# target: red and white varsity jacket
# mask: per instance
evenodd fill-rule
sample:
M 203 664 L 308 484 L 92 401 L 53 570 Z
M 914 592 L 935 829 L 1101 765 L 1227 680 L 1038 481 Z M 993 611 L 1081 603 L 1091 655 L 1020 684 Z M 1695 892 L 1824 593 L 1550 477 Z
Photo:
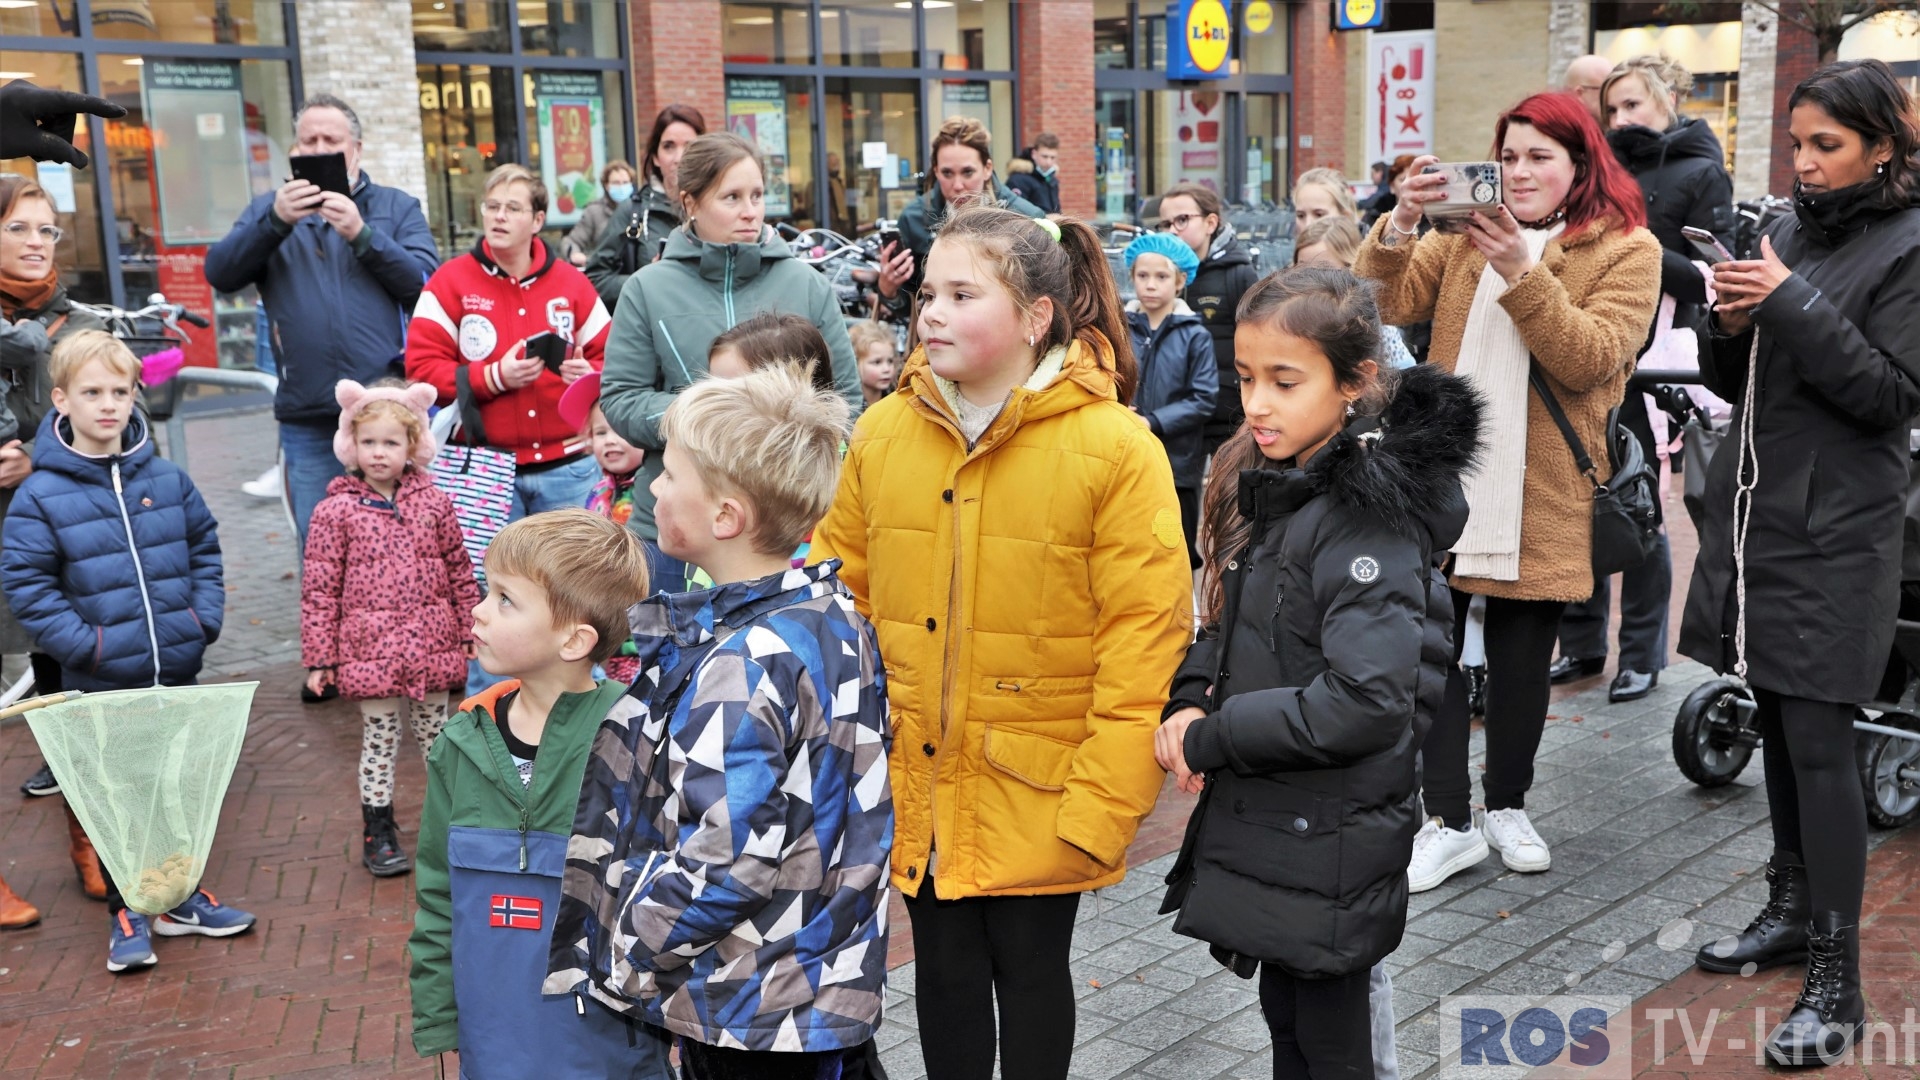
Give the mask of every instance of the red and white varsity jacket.
M 602 365 L 611 318 L 589 279 L 535 237 L 531 272 L 516 281 L 497 266 L 483 237 L 471 252 L 448 261 L 428 279 L 418 301 L 408 335 L 405 364 L 407 378 L 435 386 L 440 406 L 452 405 L 456 396 L 455 370 L 467 364 L 470 384 L 489 446 L 514 453 L 522 467 L 557 463 L 587 451 L 590 441 L 563 421 L 557 404 L 568 384 L 551 371 L 542 371 L 533 383 L 511 390 L 500 379 L 501 360 L 516 352 L 524 340 L 547 330 L 582 347 L 585 357 L 597 371 Z

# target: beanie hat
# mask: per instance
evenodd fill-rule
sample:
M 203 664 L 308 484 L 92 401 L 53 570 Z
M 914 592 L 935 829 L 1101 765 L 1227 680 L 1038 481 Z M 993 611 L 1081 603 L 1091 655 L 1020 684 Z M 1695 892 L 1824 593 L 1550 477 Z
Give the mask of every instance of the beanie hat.
M 422 470 L 429 468 L 438 448 L 429 426 L 428 410 L 437 400 L 437 390 L 428 383 L 414 383 L 405 387 L 381 387 L 367 388 L 352 380 L 341 380 L 336 386 L 336 399 L 341 407 L 339 426 L 334 438 L 334 455 L 349 469 L 358 469 L 356 444 L 353 434 L 353 425 L 360 412 L 371 402 L 383 400 L 396 402 L 420 418 L 421 433 L 413 453 L 413 463 Z
M 1138 257 L 1143 254 L 1155 254 L 1167 257 L 1190 282 L 1199 267 L 1199 258 L 1186 243 L 1167 233 L 1154 232 L 1141 235 L 1128 244 L 1124 251 L 1126 267 L 1131 270 Z

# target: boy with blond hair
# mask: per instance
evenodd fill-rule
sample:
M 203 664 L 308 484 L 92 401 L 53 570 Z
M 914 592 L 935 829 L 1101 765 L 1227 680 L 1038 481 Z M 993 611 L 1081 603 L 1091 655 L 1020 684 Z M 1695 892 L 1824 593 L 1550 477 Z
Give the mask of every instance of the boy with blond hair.
M 645 555 L 637 538 L 606 518 L 578 508 L 525 517 L 503 528 L 485 555 L 487 594 L 472 614 L 476 659 L 489 674 L 506 679 L 465 702 L 432 748 L 416 865 L 417 915 L 410 942 L 414 1048 L 423 1056 L 444 1054 L 445 1075 L 475 1079 L 530 1077 L 667 1080 L 669 1047 L 659 1032 L 583 1000 L 542 999 L 541 988 L 585 762 L 599 725 L 625 686 L 594 680 L 593 667 L 614 654 L 627 636 L 627 609 L 648 593 Z
M 837 576 L 837 561 L 793 570 L 788 557 L 833 499 L 850 409 L 789 364 L 729 380 L 704 380 L 683 391 L 664 416 L 664 471 L 653 483 L 661 549 L 708 572 L 714 588 L 652 597 L 631 613 L 643 671 L 600 728 L 581 795 L 547 991 L 590 996 L 677 1033 L 685 1078 L 867 1076 L 885 978 L 887 873 L 892 833 L 885 684 L 874 632 Z
M 215 520 L 184 470 L 155 454 L 148 421 L 136 408 L 141 363 L 123 343 L 104 331 L 81 331 L 64 338 L 48 363 L 53 411 L 45 418 L 36 437 L 32 472 L 18 488 L 6 515 L 6 537 L 0 575 L 11 610 L 44 652 L 60 664 L 61 684 L 41 691 L 102 691 L 194 684 L 206 649 L 219 635 L 225 609 L 222 564 Z M 211 893 L 200 889 L 177 908 L 152 919 L 126 908 L 120 889 L 101 867 L 112 927 L 107 970 L 118 973 L 154 965 L 151 935 L 227 937 L 253 927 L 255 916 L 217 903 Z M 84 835 L 74 823 L 77 867 Z

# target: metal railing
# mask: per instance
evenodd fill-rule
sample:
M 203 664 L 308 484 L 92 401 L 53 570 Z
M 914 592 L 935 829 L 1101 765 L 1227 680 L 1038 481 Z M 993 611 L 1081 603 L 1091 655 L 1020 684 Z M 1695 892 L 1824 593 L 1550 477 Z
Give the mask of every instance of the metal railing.
M 278 381 L 277 376 L 253 370 L 194 367 L 183 367 L 173 378 L 183 389 L 187 385 L 201 385 L 240 390 L 257 389 L 272 394 L 277 393 Z M 186 425 L 189 418 L 176 407 L 165 420 L 166 437 L 165 456 L 183 470 L 190 472 L 187 459 Z

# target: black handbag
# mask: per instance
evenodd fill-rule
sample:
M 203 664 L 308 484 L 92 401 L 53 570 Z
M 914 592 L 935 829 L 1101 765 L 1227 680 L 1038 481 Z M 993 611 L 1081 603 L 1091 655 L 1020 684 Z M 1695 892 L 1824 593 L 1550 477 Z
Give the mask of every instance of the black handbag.
M 1602 577 L 1638 567 L 1649 557 L 1659 537 L 1656 510 L 1656 477 L 1647 464 L 1641 443 L 1632 433 L 1618 425 L 1618 408 L 1609 411 L 1606 427 L 1606 443 L 1614 468 L 1608 482 L 1598 481 L 1596 467 L 1548 385 L 1538 362 L 1530 359 L 1529 380 L 1566 440 L 1578 467 L 1594 488 L 1591 542 L 1593 573 Z

